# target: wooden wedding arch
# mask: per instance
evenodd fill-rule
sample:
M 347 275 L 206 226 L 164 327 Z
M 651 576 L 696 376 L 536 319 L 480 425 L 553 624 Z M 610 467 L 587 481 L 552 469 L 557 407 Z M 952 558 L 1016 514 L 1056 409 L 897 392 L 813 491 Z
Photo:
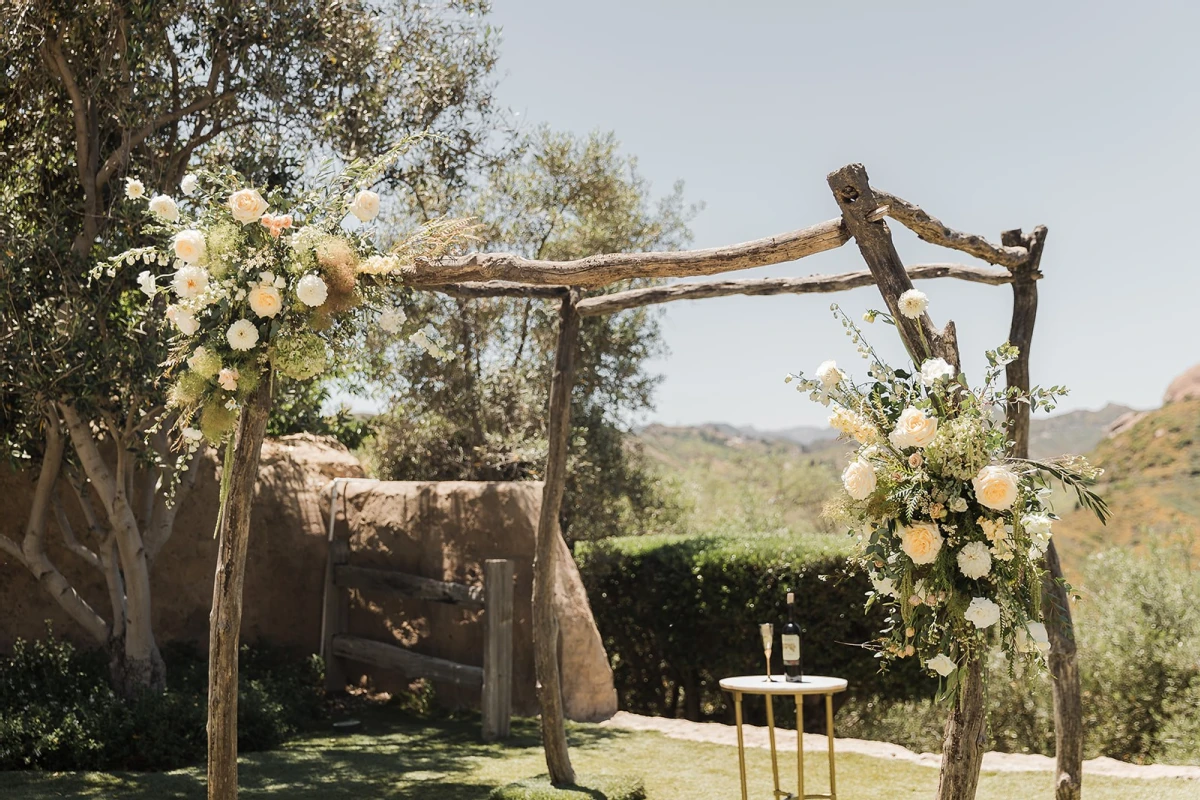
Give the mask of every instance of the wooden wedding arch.
M 405 266 L 406 285 L 466 298 L 511 297 L 558 299 L 560 320 L 550 398 L 547 461 L 534 568 L 533 610 L 535 658 L 544 747 L 551 780 L 558 785 L 575 782 L 564 730 L 557 650 L 558 628 L 552 604 L 552 583 L 569 443 L 571 391 L 581 318 L 670 301 L 730 296 L 828 293 L 877 284 L 914 361 L 939 355 L 957 366 L 960 362 L 953 321 L 938 330 L 927 313 L 912 321 L 898 313 L 898 298 L 915 280 L 945 277 L 1013 288 L 1013 307 L 1009 341 L 1019 349 L 1019 357 L 1006 367 L 1009 386 L 1030 389 L 1029 357 L 1036 314 L 1040 264 L 1047 228 L 1005 230 L 998 245 L 981 236 L 955 231 L 910 202 L 870 186 L 864 166 L 852 163 L 828 175 L 828 183 L 842 216 L 803 229 L 727 247 L 686 251 L 596 255 L 572 261 L 539 261 L 501 253 L 480 253 Z M 1072 619 L 1057 552 L 1052 542 L 1046 555 L 1048 572 L 1043 587 L 1049 636 L 1057 751 L 1056 800 L 1076 800 L 1080 797 L 1082 757 L 1081 697 Z M 957 705 L 947 722 L 939 800 L 974 797 L 985 740 L 981 669 L 978 661 L 968 666 Z M 854 239 L 869 270 L 826 276 L 683 282 L 588 296 L 585 291 L 632 279 L 706 276 L 789 262 L 839 247 Z M 885 218 L 899 222 L 927 242 L 970 254 L 994 268 L 949 263 L 904 266 L 894 246 Z M 1016 457 L 1028 457 L 1029 405 L 1012 402 L 1006 410 Z

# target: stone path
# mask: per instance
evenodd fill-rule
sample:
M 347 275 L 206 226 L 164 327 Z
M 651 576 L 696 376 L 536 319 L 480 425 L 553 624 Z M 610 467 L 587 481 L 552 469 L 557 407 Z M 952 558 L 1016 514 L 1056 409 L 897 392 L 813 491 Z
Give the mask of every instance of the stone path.
M 621 711 L 601 725 L 624 729 L 656 731 L 670 738 L 737 746 L 736 727 L 717 723 L 702 723 L 679 719 L 643 716 Z M 1084 761 L 1084 774 L 1126 778 L 1180 778 L 1200 780 L 1200 766 L 1136 765 L 1105 757 Z M 940 755 L 929 753 L 918 754 L 896 744 L 866 740 L 836 738 L 836 752 L 861 754 L 878 758 L 902 760 L 935 768 L 940 765 Z M 989 752 L 984 755 L 982 770 L 987 771 L 1054 771 L 1054 758 L 1042 755 Z M 766 727 L 745 725 L 744 732 L 746 746 L 765 749 L 770 746 Z M 776 731 L 776 745 L 780 751 L 795 751 L 796 733 L 779 727 Z M 819 734 L 804 734 L 804 750 L 825 753 L 827 745 L 826 736 Z

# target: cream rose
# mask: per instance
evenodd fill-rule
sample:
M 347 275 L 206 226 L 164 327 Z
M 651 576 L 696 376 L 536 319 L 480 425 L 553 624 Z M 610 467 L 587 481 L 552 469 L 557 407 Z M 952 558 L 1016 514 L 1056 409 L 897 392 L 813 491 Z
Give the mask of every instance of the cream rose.
M 945 654 L 939 654 L 926 662 L 927 667 L 936 672 L 943 677 L 947 677 L 957 669 L 956 663 Z
M 227 391 L 236 391 L 239 377 L 239 371 L 235 368 L 222 368 L 218 375 L 218 383 L 221 388 Z
M 855 500 L 865 500 L 876 490 L 877 480 L 875 470 L 869 462 L 858 458 L 847 466 L 842 475 L 843 486 L 849 495 Z
M 180 185 L 181 190 L 185 196 L 191 196 L 197 187 L 198 181 L 197 177 L 193 174 L 188 173 L 182 179 Z
M 200 230 L 189 229 L 177 233 L 172 241 L 176 257 L 188 264 L 195 264 L 201 262 L 206 254 L 206 243 L 204 235 Z
M 973 623 L 977 629 L 983 629 L 995 624 L 1000 618 L 1000 607 L 990 599 L 975 596 L 971 601 L 968 607 L 964 612 L 964 618 L 968 621 Z
M 818 379 L 826 389 L 831 389 L 838 385 L 845 376 L 843 372 L 837 367 L 836 362 L 832 360 L 821 362 L 816 371 L 816 375 Z
M 914 563 L 920 565 L 932 563 L 936 558 L 943 544 L 943 538 L 937 525 L 931 522 L 917 522 L 907 526 L 901 526 L 899 533 L 901 540 L 901 547 Z
M 362 190 L 357 193 L 350 204 L 349 212 L 363 223 L 373 220 L 378 214 L 380 209 L 380 198 L 378 194 L 368 190 Z
M 209 281 L 209 275 L 203 267 L 190 265 L 183 267 L 176 272 L 173 278 L 173 289 L 178 296 L 185 299 L 196 297 L 207 289 Z
M 235 219 L 244 225 L 257 222 L 269 206 L 256 189 L 242 189 L 232 194 L 228 199 L 228 205 Z
M 1009 509 L 1018 497 L 1018 485 L 1017 476 L 1010 470 L 1002 466 L 992 465 L 983 468 L 972 481 L 973 488 L 978 502 L 985 507 L 1001 511 Z
M 173 222 L 179 219 L 179 213 L 177 205 L 171 197 L 163 195 L 156 195 L 150 199 L 148 206 L 149 211 L 164 220 Z
M 273 284 L 261 283 L 250 288 L 248 295 L 248 302 L 253 312 L 260 317 L 275 317 L 282 309 L 282 300 L 279 290 Z
M 901 414 L 889 439 L 893 445 L 900 449 L 912 447 L 924 448 L 932 442 L 937 432 L 938 422 L 936 417 L 932 417 L 926 411 L 911 407 L 907 407 Z

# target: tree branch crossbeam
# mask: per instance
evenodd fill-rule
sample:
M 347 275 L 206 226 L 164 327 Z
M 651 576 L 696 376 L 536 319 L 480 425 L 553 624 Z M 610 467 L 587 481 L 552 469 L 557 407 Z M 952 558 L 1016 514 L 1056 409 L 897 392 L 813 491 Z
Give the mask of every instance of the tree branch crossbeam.
M 996 245 L 979 235 L 964 233 L 950 228 L 918 206 L 894 195 L 873 187 L 874 199 L 885 208 L 885 214 L 911 230 L 923 241 L 968 253 L 989 263 L 1010 268 L 1022 267 L 1029 258 L 1029 251 L 1025 246 Z

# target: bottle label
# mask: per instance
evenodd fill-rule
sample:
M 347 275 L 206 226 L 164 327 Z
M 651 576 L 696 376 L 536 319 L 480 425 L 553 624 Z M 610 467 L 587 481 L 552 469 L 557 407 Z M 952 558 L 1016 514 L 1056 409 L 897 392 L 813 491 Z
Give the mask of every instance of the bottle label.
M 782 658 L 785 663 L 798 663 L 800 659 L 800 637 L 797 635 L 782 635 Z

